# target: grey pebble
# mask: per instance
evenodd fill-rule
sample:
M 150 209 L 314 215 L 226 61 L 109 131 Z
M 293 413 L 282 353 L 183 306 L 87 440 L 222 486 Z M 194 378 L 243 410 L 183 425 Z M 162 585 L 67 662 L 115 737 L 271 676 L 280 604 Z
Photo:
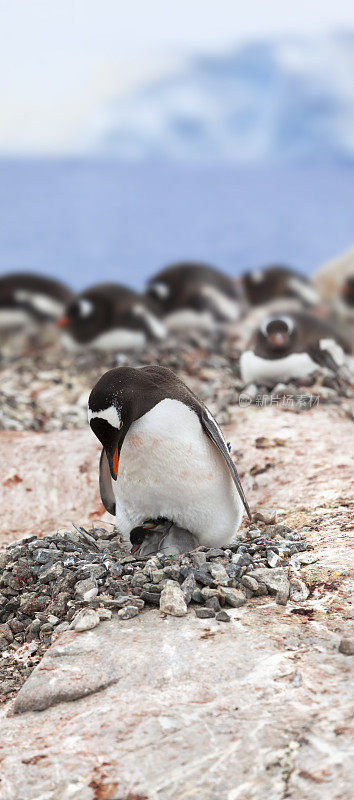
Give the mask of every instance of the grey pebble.
M 230 616 L 229 615 L 226 611 L 222 610 L 221 610 L 216 613 L 216 620 L 219 621 L 226 622 L 230 622 L 231 620 Z
M 342 639 L 339 646 L 339 652 L 346 655 L 354 655 L 354 636 L 350 637 L 346 637 L 342 638 Z
M 202 608 L 197 608 L 195 611 L 196 616 L 201 619 L 215 618 L 215 611 L 212 609 L 204 607 L 200 607 Z

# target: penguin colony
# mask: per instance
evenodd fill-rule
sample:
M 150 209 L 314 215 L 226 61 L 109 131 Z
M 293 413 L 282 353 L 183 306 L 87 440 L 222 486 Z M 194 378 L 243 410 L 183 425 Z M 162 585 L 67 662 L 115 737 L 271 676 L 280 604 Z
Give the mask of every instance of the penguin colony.
M 148 281 L 145 293 L 140 294 L 118 284 L 100 283 L 76 294 L 59 282 L 39 276 L 22 274 L 3 276 L 0 280 L 0 334 L 2 338 L 21 328 L 32 334 L 45 323 L 54 325 L 66 350 L 139 351 L 150 341 L 201 332 L 221 335 L 237 323 L 242 350 L 239 367 L 243 383 L 270 386 L 295 379 L 306 379 L 319 370 L 336 374 L 344 367 L 352 368 L 353 337 L 347 335 L 354 323 L 354 276 L 349 276 L 330 305 L 325 309 L 312 283 L 296 271 L 280 265 L 254 270 L 235 280 L 207 264 L 184 263 L 171 266 L 159 272 Z M 99 471 L 100 492 L 104 506 L 112 515 L 125 545 L 134 550 L 143 548 L 147 538 L 155 536 L 157 548 L 181 552 L 204 544 L 210 547 L 227 545 L 234 539 L 245 511 L 251 519 L 249 506 L 223 434 L 207 408 L 172 371 L 161 366 L 134 367 L 126 365 L 106 372 L 92 389 L 88 405 L 88 423 L 102 447 Z

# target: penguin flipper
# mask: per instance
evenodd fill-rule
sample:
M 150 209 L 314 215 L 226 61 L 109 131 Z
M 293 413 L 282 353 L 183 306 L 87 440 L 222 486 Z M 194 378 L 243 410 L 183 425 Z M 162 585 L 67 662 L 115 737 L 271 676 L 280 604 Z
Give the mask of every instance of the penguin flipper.
M 106 453 L 104 449 L 102 449 L 99 467 L 99 484 L 101 499 L 103 504 L 108 512 L 114 516 L 116 513 L 116 508 L 115 499 L 112 488 L 110 469 Z
M 232 460 L 226 443 L 217 424 L 209 413 L 203 410 L 200 416 L 200 421 L 205 432 L 216 446 L 223 457 L 230 472 L 244 506 L 245 509 L 250 520 L 253 518 L 247 501 L 244 492 L 236 467 Z
M 342 365 L 343 366 L 345 355 L 343 347 L 331 338 L 320 340 L 319 344 L 313 346 L 310 350 L 310 354 L 313 359 L 320 367 L 329 369 L 336 374 Z

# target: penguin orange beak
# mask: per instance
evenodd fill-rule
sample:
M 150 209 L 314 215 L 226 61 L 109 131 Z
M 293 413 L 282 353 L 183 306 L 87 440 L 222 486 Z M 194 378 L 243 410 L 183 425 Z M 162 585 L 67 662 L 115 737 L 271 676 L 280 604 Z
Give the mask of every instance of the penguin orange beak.
M 68 326 L 70 321 L 69 318 L 70 317 L 61 317 L 63 318 L 59 318 L 56 323 L 59 328 L 63 328 Z
M 113 466 L 116 476 L 118 475 L 119 461 L 119 455 L 118 448 L 117 446 L 113 459 Z
M 280 346 L 285 343 L 285 338 L 284 334 L 280 333 L 277 333 L 270 337 L 272 341 L 275 345 Z

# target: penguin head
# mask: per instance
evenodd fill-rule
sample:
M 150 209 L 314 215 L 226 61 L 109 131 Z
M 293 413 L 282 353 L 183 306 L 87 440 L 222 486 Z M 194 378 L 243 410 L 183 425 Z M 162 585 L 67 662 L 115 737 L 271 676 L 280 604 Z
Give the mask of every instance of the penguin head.
M 274 267 L 270 275 L 270 268 L 262 268 L 253 270 L 243 275 L 239 281 L 242 286 L 247 301 L 252 305 L 256 305 L 265 303 L 278 293 L 276 289 L 276 284 L 278 281 L 278 272 L 280 268 Z
M 92 390 L 88 402 L 88 419 L 91 429 L 101 443 L 106 453 L 112 478 L 117 479 L 120 454 L 125 437 L 132 423 L 153 407 L 162 397 L 160 390 L 155 378 L 147 374 L 147 368 L 119 367 L 107 372 L 101 377 Z M 168 369 L 156 368 L 164 373 L 170 373 Z
M 259 332 L 260 337 L 267 348 L 272 354 L 279 353 L 279 356 L 290 349 L 294 342 L 296 336 L 296 332 L 294 320 L 288 315 L 272 316 L 265 318 L 260 327 Z
M 78 342 L 83 343 L 88 342 L 95 337 L 102 328 L 107 326 L 112 316 L 112 304 L 107 297 L 92 294 L 88 292 L 80 295 L 73 300 L 66 309 L 65 316 L 58 320 L 58 326 L 66 331 Z
M 354 276 L 349 276 L 342 285 L 341 290 L 341 297 L 343 301 L 347 306 L 354 307 Z

